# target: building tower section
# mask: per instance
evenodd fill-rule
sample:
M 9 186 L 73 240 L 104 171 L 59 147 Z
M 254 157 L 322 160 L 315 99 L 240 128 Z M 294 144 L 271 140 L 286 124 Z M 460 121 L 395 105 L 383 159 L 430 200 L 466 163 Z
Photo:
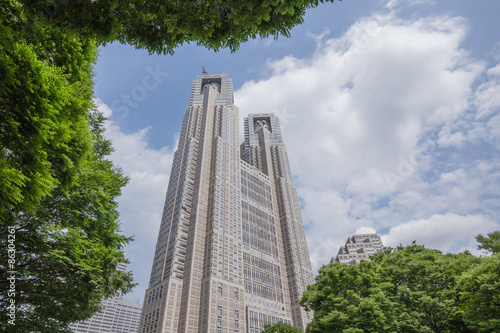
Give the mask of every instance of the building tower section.
M 314 279 L 311 266 L 297 192 L 293 183 L 286 150 L 282 137 L 278 118 L 273 114 L 252 114 L 245 118 L 244 122 L 245 134 L 245 141 L 241 146 L 241 155 L 243 159 L 269 177 L 273 199 L 277 211 L 276 224 L 279 230 L 278 235 L 283 239 L 279 246 L 284 253 L 284 259 L 287 283 L 285 286 L 291 302 L 291 312 L 293 325 L 300 328 L 304 331 L 308 323 L 312 321 L 312 314 L 305 311 L 299 304 L 302 295 L 308 285 L 314 283 Z
M 238 267 L 242 266 L 240 224 L 239 158 L 238 123 L 238 110 L 233 104 L 232 81 L 225 75 L 201 75 L 193 82 L 188 109 L 184 117 L 178 148 L 175 152 L 153 264 L 149 286 L 146 292 L 139 332 L 233 332 L 240 324 L 239 313 L 244 313 L 243 297 L 235 300 L 235 293 L 244 287 Z M 219 320 L 218 309 L 225 310 L 224 320 Z
M 241 161 L 241 201 L 243 257 L 243 273 L 245 292 L 245 302 L 247 325 L 247 332 L 252 333 L 260 332 L 266 324 L 274 324 L 278 322 L 292 323 L 292 304 L 290 300 L 286 270 L 286 263 L 284 259 L 283 240 L 279 223 L 279 213 L 275 190 L 269 176 L 244 161 Z

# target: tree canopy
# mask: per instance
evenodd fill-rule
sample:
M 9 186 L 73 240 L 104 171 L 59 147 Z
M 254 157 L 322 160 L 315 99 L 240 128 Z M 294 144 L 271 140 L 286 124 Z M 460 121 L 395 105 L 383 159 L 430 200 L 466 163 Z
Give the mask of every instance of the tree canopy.
M 372 256 L 372 261 L 363 261 L 359 265 L 331 264 L 321 268 L 314 284 L 308 287 L 301 302 L 306 308 L 314 311 L 314 320 L 308 327 L 307 332 L 472 332 L 487 332 L 500 331 L 500 266 L 499 255 L 483 258 L 476 257 L 468 252 L 457 254 L 444 254 L 439 251 L 413 244 L 406 247 L 401 246 Z
M 308 8 L 314 7 L 325 0 L 251 0 L 241 1 L 219 0 L 186 1 L 172 0 L 144 1 L 120 0 L 83 0 L 79 1 L 59 0 L 19 0 L 30 15 L 45 20 L 54 26 L 72 31 L 87 37 L 92 37 L 103 43 L 117 41 L 158 53 L 173 53 L 174 48 L 191 41 L 210 49 L 228 48 L 232 51 L 238 50 L 240 44 L 251 38 L 283 35 L 288 36 L 293 27 L 303 22 L 303 16 Z
M 65 331 L 68 323 L 88 318 L 98 309 L 101 299 L 114 295 L 117 291 L 127 292 L 133 287 L 131 274 L 115 271 L 119 262 L 128 262 L 124 256 L 124 247 L 131 239 L 120 234 L 116 199 L 128 179 L 106 158 L 112 150 L 110 142 L 103 138 L 103 118 L 92 101 L 93 91 L 92 72 L 97 53 L 95 40 L 71 34 L 49 25 L 45 21 L 29 19 L 19 1 L 7 0 L 0 3 L 0 132 L 0 242 L 4 251 L 0 251 L 0 327 L 6 331 L 38 331 L 42 332 Z M 14 303 L 15 325 L 9 322 L 9 308 Z

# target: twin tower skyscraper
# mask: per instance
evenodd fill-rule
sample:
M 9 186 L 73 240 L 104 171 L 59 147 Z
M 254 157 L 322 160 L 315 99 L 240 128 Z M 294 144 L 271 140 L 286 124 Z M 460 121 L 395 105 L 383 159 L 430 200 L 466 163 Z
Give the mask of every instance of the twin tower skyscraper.
M 208 333 L 237 332 L 254 333 L 261 332 L 265 324 L 280 322 L 289 323 L 303 330 L 312 319 L 312 314 L 306 311 L 298 304 L 306 287 L 314 282 L 297 193 L 292 181 L 286 148 L 283 142 L 278 118 L 270 113 L 252 114 L 244 119 L 245 140 L 240 146 L 238 109 L 234 104 L 232 81 L 225 75 L 209 75 L 205 73 L 193 81 L 188 108 L 184 117 L 178 148 L 175 153 L 148 288 L 145 295 L 139 333 Z

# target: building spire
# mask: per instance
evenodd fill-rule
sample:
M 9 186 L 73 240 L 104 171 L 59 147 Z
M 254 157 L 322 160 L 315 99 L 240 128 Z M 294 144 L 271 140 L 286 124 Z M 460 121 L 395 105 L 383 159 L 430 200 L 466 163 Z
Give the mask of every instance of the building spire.
M 203 65 L 202 67 L 202 75 L 208 75 L 208 73 L 205 69 Z

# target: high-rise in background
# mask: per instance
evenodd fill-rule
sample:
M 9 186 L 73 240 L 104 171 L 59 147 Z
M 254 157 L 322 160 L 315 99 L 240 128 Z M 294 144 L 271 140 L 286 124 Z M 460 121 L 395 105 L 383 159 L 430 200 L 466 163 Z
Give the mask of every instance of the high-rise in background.
M 279 322 L 290 323 L 303 330 L 312 319 L 312 315 L 299 306 L 299 301 L 308 284 L 314 283 L 297 194 L 293 182 L 277 116 L 265 113 L 249 115 L 245 120 L 245 142 L 239 146 L 238 109 L 234 104 L 232 81 L 225 75 L 209 75 L 204 72 L 193 81 L 188 108 L 184 117 L 177 151 L 174 156 L 148 289 L 146 291 L 139 333 L 243 332 L 256 333 L 261 331 L 264 325 Z

